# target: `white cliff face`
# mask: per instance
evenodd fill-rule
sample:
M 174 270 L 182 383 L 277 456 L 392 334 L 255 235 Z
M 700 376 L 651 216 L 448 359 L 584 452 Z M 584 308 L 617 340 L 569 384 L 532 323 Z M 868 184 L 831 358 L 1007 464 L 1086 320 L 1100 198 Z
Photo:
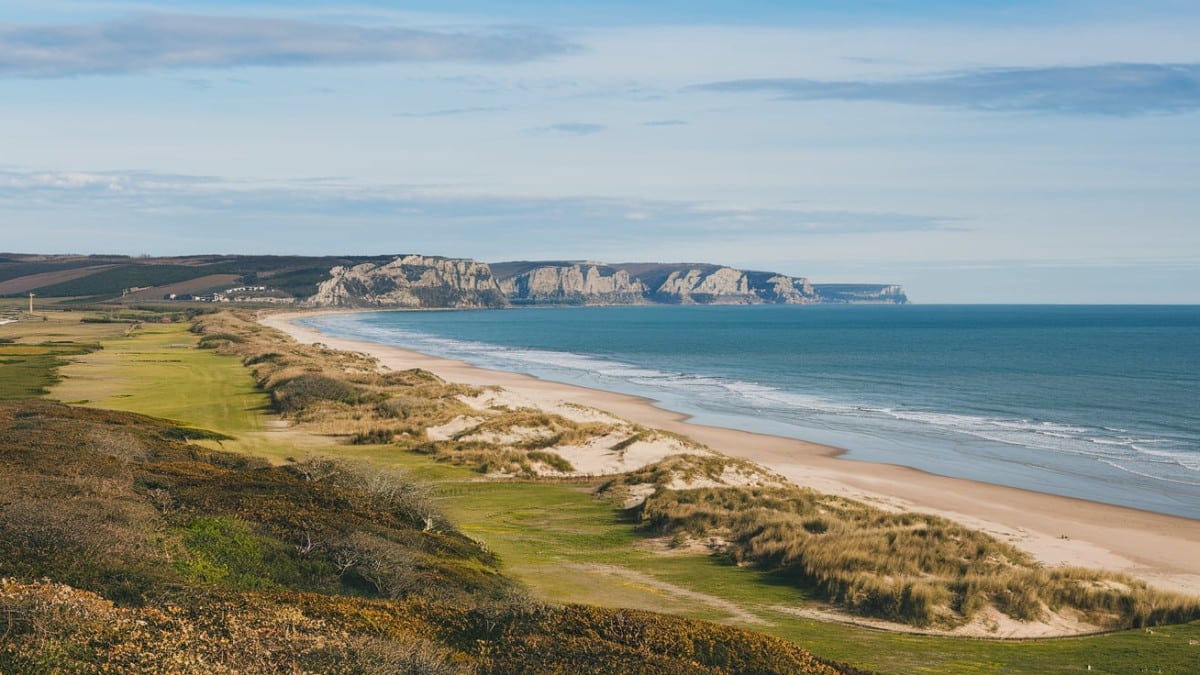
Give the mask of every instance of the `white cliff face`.
M 902 286 L 886 284 L 816 284 L 814 288 L 821 303 L 875 304 L 907 304 L 908 300 Z
M 658 295 L 672 298 L 683 304 L 709 303 L 730 304 L 748 304 L 763 302 L 751 289 L 749 280 L 744 272 L 730 268 L 723 268 L 707 273 L 703 270 L 694 268 L 672 272 L 657 291 Z
M 506 305 L 505 299 L 487 264 L 463 259 L 448 259 L 419 256 L 406 256 L 381 266 L 367 263 L 349 267 L 335 267 L 330 270 L 331 278 L 319 284 L 317 293 L 306 301 L 311 305 L 337 307 L 386 307 L 409 308 L 434 307 L 489 307 Z
M 638 304 L 645 301 L 646 286 L 623 270 L 614 270 L 598 264 L 583 263 L 567 266 L 550 266 L 538 267 L 501 282 L 501 289 L 512 302 L 591 304 Z
M 765 272 L 752 272 L 708 265 L 631 264 L 614 265 L 592 262 L 568 263 L 502 263 L 510 270 L 502 280 L 497 279 L 489 265 L 471 260 L 412 256 L 401 257 L 382 265 L 366 263 L 350 267 L 335 267 L 306 304 L 335 307 L 459 308 L 539 304 L 629 305 L 656 302 L 678 304 L 807 304 L 821 302 L 907 302 L 902 288 L 895 286 L 851 284 L 811 285 L 807 279 Z
M 777 275 L 768 279 L 766 293 L 770 301 L 785 304 L 808 304 L 816 302 L 815 292 L 806 278 L 795 278 L 782 275 Z

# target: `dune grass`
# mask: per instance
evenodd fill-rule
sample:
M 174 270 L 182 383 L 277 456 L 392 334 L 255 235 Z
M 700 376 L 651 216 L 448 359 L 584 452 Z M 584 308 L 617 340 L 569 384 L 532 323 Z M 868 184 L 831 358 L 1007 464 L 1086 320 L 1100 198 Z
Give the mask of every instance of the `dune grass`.
M 669 489 L 675 473 L 652 466 L 611 481 L 608 487 L 622 483 L 653 485 L 654 491 L 635 509 L 640 528 L 653 535 L 679 539 L 716 537 L 724 542 L 720 549 L 736 562 L 762 568 L 837 605 L 857 613 L 920 626 L 958 626 L 993 608 L 1019 621 L 1039 621 L 1049 612 L 1064 612 L 1086 619 L 1090 624 L 1110 628 L 1132 628 L 1200 619 L 1200 599 L 1158 591 L 1128 576 L 1076 568 L 1044 569 L 1025 553 L 990 536 L 933 515 L 886 512 L 864 503 L 793 486 L 728 486 L 686 489 Z M 691 458 L 683 455 L 665 463 L 675 467 Z M 715 458 L 697 457 L 694 461 L 710 466 Z
M 633 523 L 615 513 L 610 504 L 590 494 L 591 484 L 531 482 L 484 483 L 444 475 L 433 492 L 465 533 L 484 542 L 499 556 L 504 569 L 541 597 L 614 606 L 646 607 L 694 618 L 729 622 L 794 640 L 820 655 L 883 673 L 1012 673 L 1083 672 L 1122 673 L 1192 673 L 1200 653 L 1200 622 L 1076 638 L 1017 641 L 1002 641 L 894 633 L 842 623 L 801 618 L 785 611 L 789 607 L 802 607 L 815 600 L 786 577 L 762 570 L 738 567 L 729 558 L 692 553 L 659 554 L 646 546 L 650 539 L 636 531 Z M 749 622 L 724 608 L 726 601 L 758 620 Z M 609 573 L 607 566 L 623 568 L 640 575 L 631 578 Z M 401 458 L 404 466 L 417 466 L 422 458 Z M 671 586 L 702 595 L 704 599 L 671 591 Z
M 686 616 L 739 623 L 796 641 L 826 656 L 884 672 L 1082 672 L 1091 664 L 1094 672 L 1192 672 L 1199 648 L 1200 623 L 1080 638 L 1029 642 L 1002 642 L 887 633 L 844 624 L 799 618 L 778 608 L 801 605 L 808 600 L 803 589 L 768 571 L 736 567 L 729 558 L 690 553 L 663 554 L 649 549 L 647 535 L 637 532 L 635 522 L 589 492 L 598 485 L 585 481 L 555 483 L 523 481 L 480 482 L 474 471 L 435 462 L 431 457 L 402 451 L 397 445 L 339 446 L 335 452 L 381 465 L 402 467 L 409 475 L 434 483 L 433 496 L 466 534 L 486 544 L 500 559 L 503 569 L 541 597 L 563 602 L 588 602 L 610 606 L 645 607 Z M 180 376 L 168 385 L 159 381 L 160 394 L 167 386 L 193 389 L 192 395 L 216 396 L 206 386 L 208 376 Z M 212 367 L 227 370 L 230 377 L 247 376 L 239 358 L 215 355 Z M 245 424 L 237 411 L 225 408 L 224 421 L 212 416 L 212 429 L 232 429 Z M 114 382 L 122 381 L 145 364 L 130 359 L 109 373 Z M 260 450 L 276 459 L 303 453 L 302 449 L 265 445 Z M 156 415 L 178 419 L 187 415 L 158 407 Z M 131 403 L 119 391 L 106 399 L 123 406 Z M 129 342 L 146 346 L 149 334 L 130 337 Z M 173 349 L 166 341 L 154 348 L 159 355 Z M 144 394 L 136 400 L 152 402 L 155 397 Z

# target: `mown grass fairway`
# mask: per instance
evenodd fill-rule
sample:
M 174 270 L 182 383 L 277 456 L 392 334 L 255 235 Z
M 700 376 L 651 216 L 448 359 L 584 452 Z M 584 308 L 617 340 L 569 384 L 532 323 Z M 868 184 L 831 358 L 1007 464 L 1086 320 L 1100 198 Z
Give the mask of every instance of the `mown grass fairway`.
M 776 583 L 770 576 L 702 554 L 658 553 L 611 504 L 589 494 L 595 484 L 518 481 L 485 481 L 473 471 L 435 463 L 427 456 L 399 452 L 391 446 L 336 446 L 335 440 L 289 430 L 273 433 L 266 400 L 238 359 L 195 348 L 196 339 L 183 325 L 147 325 L 125 337 L 109 337 L 99 352 L 73 358 L 77 363 L 61 370 L 65 380 L 51 394 L 61 400 L 142 413 L 237 436 L 223 446 L 277 459 L 319 452 L 400 468 L 415 478 L 432 483 L 434 495 L 464 532 L 498 553 L 505 572 L 543 599 L 639 608 L 735 624 L 791 639 L 821 656 L 888 673 L 1020 673 L 1083 672 L 1104 673 L 1193 673 L 1200 670 L 1200 623 L 1079 638 L 1038 641 L 1006 642 L 898 634 L 793 616 L 785 610 L 805 601 L 801 591 Z
M 188 332 L 186 324 L 144 324 L 125 339 L 106 340 L 103 344 L 104 349 L 77 360 L 75 364 L 62 369 L 63 383 L 54 389 L 53 397 L 66 402 L 135 412 L 173 420 L 188 426 L 207 428 L 223 427 L 230 433 L 264 430 L 266 420 L 263 414 L 268 404 L 266 396 L 257 390 L 250 375 L 228 359 L 208 350 L 195 349 L 198 337 Z
M 59 379 L 58 369 L 68 364 L 70 358 L 99 348 L 98 340 L 121 334 L 128 326 L 113 324 L 82 324 L 78 322 L 84 315 L 74 313 L 55 313 L 31 316 L 14 312 L 4 318 L 20 318 L 14 322 L 0 324 L 0 399 L 14 399 L 44 395 Z
M 198 339 L 184 323 L 165 324 L 147 323 L 125 334 L 101 340 L 102 350 L 71 358 L 71 363 L 58 370 L 62 381 L 51 389 L 50 397 L 67 403 L 134 412 L 173 421 L 183 426 L 218 431 L 234 438 L 219 442 L 201 441 L 214 447 L 251 452 L 279 459 L 306 454 L 335 445 L 335 440 L 307 434 L 295 433 L 270 413 L 268 396 L 257 388 L 251 375 L 236 359 L 196 347 Z

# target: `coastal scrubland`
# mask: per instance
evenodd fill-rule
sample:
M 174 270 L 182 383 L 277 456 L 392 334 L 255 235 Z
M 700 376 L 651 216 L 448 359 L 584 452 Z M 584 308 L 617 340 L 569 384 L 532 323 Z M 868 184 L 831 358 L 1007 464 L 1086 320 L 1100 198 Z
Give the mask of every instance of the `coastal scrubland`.
M 852 500 L 790 485 L 763 487 L 733 486 L 669 489 L 672 476 L 650 466 L 605 485 L 610 490 L 620 485 L 653 486 L 653 490 L 636 509 L 640 529 L 682 545 L 693 539 L 719 541 L 718 549 L 736 563 L 765 569 L 849 611 L 917 626 L 959 626 L 994 611 L 1018 621 L 1040 621 L 1049 613 L 1069 614 L 1086 624 L 1108 628 L 1131 628 L 1189 621 L 1200 617 L 1200 599 L 1155 590 L 1129 576 L 1079 568 L 1043 568 L 1018 548 L 940 517 L 916 513 L 892 513 Z M 677 457 L 676 464 L 713 465 L 714 458 Z
M 423 505 L 403 526 L 418 540 L 428 531 L 468 533 L 463 545 L 481 541 L 469 566 L 494 585 L 458 589 L 452 581 L 400 583 L 389 590 L 350 568 L 344 575 L 300 577 L 283 559 L 308 546 L 313 560 L 345 564 L 347 543 L 322 531 L 278 530 L 261 513 L 199 509 L 151 486 L 137 498 L 149 500 L 161 540 L 172 544 L 171 583 L 128 583 L 122 591 L 69 577 L 18 575 L 0 593 L 17 606 L 53 595 L 67 604 L 20 628 L 14 649 L 71 644 L 33 626 L 54 627 L 53 613 L 76 603 L 106 625 L 140 627 L 137 636 L 93 644 L 90 659 L 120 643 L 120 650 L 154 649 L 144 626 L 162 627 L 155 640 L 199 633 L 253 641 L 290 633 L 300 641 L 286 649 L 325 658 L 300 642 L 314 638 L 313 619 L 339 644 L 355 644 L 354 655 L 329 656 L 351 669 L 409 653 L 432 663 L 505 671 L 489 650 L 496 647 L 522 654 L 512 643 L 490 642 L 476 650 L 455 647 L 412 617 L 411 603 L 473 612 L 482 592 L 487 616 L 516 614 L 504 629 L 558 639 L 587 624 L 558 624 L 561 608 L 532 600 L 509 575 L 514 574 L 533 595 L 669 611 L 770 631 L 823 655 L 887 672 L 933 671 L 1034 672 L 1094 668 L 1100 672 L 1187 672 L 1200 631 L 1196 623 L 1066 640 L 1013 643 L 887 633 L 850 625 L 854 612 L 945 628 L 970 619 L 955 595 L 957 572 L 941 567 L 954 555 L 970 559 L 963 546 L 991 544 L 927 516 L 884 514 L 843 500 L 800 492 L 752 466 L 705 452 L 677 454 L 609 478 L 585 475 L 555 450 L 599 440 L 601 449 L 619 455 L 657 432 L 596 417 L 507 408 L 487 391 L 444 382 L 424 371 L 381 372 L 367 356 L 297 345 L 241 315 L 200 316 L 194 336 L 174 326 L 146 326 L 82 358 L 90 364 L 121 354 L 102 366 L 131 380 L 103 396 L 99 384 L 86 382 L 87 367 L 66 368 L 65 399 L 76 401 L 91 386 L 90 403 L 172 417 L 184 425 L 143 420 L 164 429 L 198 466 L 215 457 L 219 471 L 268 475 L 306 489 L 331 479 L 329 490 L 370 491 L 363 478 Z M 866 579 L 914 573 L 936 585 L 926 618 L 878 593 L 875 606 L 859 607 L 835 594 L 838 580 L 824 585 L 793 554 L 801 548 L 784 537 L 811 537 L 825 543 L 847 535 L 839 550 L 871 553 L 891 536 L 944 546 L 925 558 L 873 561 L 874 568 L 853 570 Z M 1075 599 L 1073 612 L 1107 625 L 1174 620 L 1170 615 L 1139 615 L 1126 600 L 1096 602 L 1091 610 Z M 297 430 L 327 439 L 327 453 L 403 470 L 379 473 L 310 456 Z M 1075 584 L 1138 600 L 1138 585 L 1121 579 L 1088 577 Z M 197 607 L 241 607 L 249 613 L 234 626 L 216 623 Z M 261 406 L 284 416 L 283 441 L 263 435 Z M 846 613 L 830 622 L 794 610 L 821 606 Z M 170 385 L 155 388 L 132 372 L 172 373 Z M 219 406 L 184 391 L 207 389 L 209 399 L 245 396 L 236 406 Z M 1038 610 L 1061 611 L 1062 603 L 1039 588 Z M 704 634 L 710 624 L 672 623 L 669 630 Z M 211 469 L 181 469 L 187 480 L 214 480 Z M 279 651 L 277 643 L 247 643 L 247 655 Z M 140 615 L 170 606 L 180 622 Z M 532 664 L 573 663 L 560 651 Z M 982 613 L 989 617 L 1003 599 L 987 595 Z M 598 607 L 580 607 L 576 616 L 611 616 Z M 330 540 L 342 541 L 339 559 L 319 545 Z M 401 613 L 382 638 L 380 616 Z M 233 482 L 253 487 L 254 503 L 264 486 L 242 477 Z M 374 632 L 359 634 L 366 606 Z M 453 597 L 431 597 L 421 588 L 443 588 Z M 987 556 L 1008 555 L 1002 543 L 993 542 Z M 223 390 L 240 373 L 244 390 Z M 724 645 L 744 632 L 709 637 Z M 779 662 L 760 671 L 797 672 Z M 644 631 L 628 647 L 652 644 Z M 274 622 L 298 609 L 304 619 Z M 456 556 L 440 550 L 435 557 L 453 564 Z M 361 512 L 362 502 L 346 501 L 343 508 Z M 435 515 L 443 506 L 457 526 Z M 245 452 L 256 452 L 272 462 L 247 459 Z M 231 561 L 249 559 L 249 573 Z M 234 498 L 209 496 L 211 506 Z M 412 554 L 395 555 L 414 568 Z M 221 434 L 198 433 L 206 423 Z M 1021 565 L 1019 551 L 1005 565 Z M 178 599 L 202 595 L 198 605 Z M 623 616 L 656 617 L 626 610 Z M 579 584 L 580 577 L 607 585 Z
M 791 642 L 734 628 L 644 612 L 535 602 L 499 570 L 495 554 L 454 527 L 419 484 L 378 468 L 313 457 L 279 465 L 244 454 L 213 450 L 196 443 L 223 440 L 225 435 L 127 413 L 27 399 L 0 402 L 0 536 L 6 544 L 0 551 L 0 672 L 333 672 L 358 673 L 562 672 L 603 666 L 610 672 L 854 672 L 819 660 Z
M 845 611 L 905 624 L 954 628 L 998 613 L 1015 621 L 1041 621 L 1053 615 L 1092 630 L 1151 626 L 1200 619 L 1200 599 L 1155 590 L 1131 577 L 1075 568 L 1042 569 L 1030 556 L 984 533 L 935 516 L 887 512 L 863 503 L 794 486 L 753 467 L 708 453 L 670 456 L 614 479 L 606 487 L 649 534 L 680 540 L 691 538 L 712 542 L 713 551 L 741 564 L 778 572 L 780 577 Z M 481 392 L 443 381 L 424 371 L 380 373 L 370 357 L 308 347 L 282 354 L 261 327 L 229 313 L 204 317 L 197 325 L 203 346 L 214 346 L 241 357 L 281 411 L 298 419 L 336 420 L 360 441 L 383 442 L 470 466 L 487 475 L 572 475 L 574 466 L 554 450 L 602 438 L 605 452 L 619 452 L 650 432 L 639 427 L 572 420 L 538 410 L 471 404 Z M 469 420 L 443 440 L 432 440 L 428 431 L 465 417 Z M 406 416 L 413 399 L 422 401 L 419 414 Z M 391 417 L 394 404 L 405 412 Z

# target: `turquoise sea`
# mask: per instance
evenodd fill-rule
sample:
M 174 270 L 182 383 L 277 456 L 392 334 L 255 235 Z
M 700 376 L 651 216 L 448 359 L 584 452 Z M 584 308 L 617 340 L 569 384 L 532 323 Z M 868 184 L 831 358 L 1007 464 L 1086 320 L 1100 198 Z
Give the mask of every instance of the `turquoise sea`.
M 898 464 L 933 472 L 1200 519 L 1200 306 L 908 306 L 687 306 L 599 307 L 423 312 L 370 312 L 312 317 L 303 322 L 329 334 L 381 342 L 486 367 L 527 373 L 546 379 L 645 396 L 704 423 L 817 441 L 847 449 L 846 458 Z

